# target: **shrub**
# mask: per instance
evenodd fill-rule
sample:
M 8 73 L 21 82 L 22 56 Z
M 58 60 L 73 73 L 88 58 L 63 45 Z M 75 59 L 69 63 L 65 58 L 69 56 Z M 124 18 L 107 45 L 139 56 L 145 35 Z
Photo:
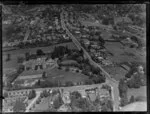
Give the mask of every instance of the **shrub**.
M 69 71 L 69 67 L 66 67 L 65 71 Z
M 36 97 L 36 93 L 35 90 L 34 90 L 30 91 L 30 92 L 28 96 L 29 101 L 30 100 Z

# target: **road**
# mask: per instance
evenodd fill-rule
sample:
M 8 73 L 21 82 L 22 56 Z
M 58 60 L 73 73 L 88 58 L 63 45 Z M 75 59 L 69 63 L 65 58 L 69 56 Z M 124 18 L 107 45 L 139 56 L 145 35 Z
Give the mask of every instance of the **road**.
M 30 30 L 28 29 L 25 35 L 23 43 L 24 42 L 26 42 L 27 41 L 30 34 Z
M 63 29 L 65 29 L 67 34 L 68 34 L 79 50 L 82 49 L 84 53 L 85 57 L 86 56 L 90 63 L 92 65 L 99 68 L 104 74 L 106 77 L 106 83 L 110 84 L 113 88 L 114 100 L 115 101 L 114 104 L 115 108 L 114 109 L 116 112 L 118 109 L 119 103 L 120 105 L 119 98 L 119 93 L 118 86 L 118 82 L 112 78 L 111 78 L 110 74 L 109 74 L 98 64 L 94 61 L 92 59 L 88 52 L 83 48 L 79 42 L 70 32 L 65 25 L 64 21 L 63 12 L 61 14 L 61 22 Z
M 36 96 L 27 107 L 25 112 L 29 112 L 31 107 L 32 107 L 38 98 L 39 98 L 42 91 L 36 91 Z

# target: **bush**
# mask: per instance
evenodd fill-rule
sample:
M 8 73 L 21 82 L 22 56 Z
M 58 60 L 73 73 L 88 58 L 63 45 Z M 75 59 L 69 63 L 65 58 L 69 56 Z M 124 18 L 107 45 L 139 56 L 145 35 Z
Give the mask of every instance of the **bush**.
M 133 95 L 130 97 L 129 103 L 131 103 L 135 102 L 135 99 Z
M 65 71 L 69 71 L 69 67 L 66 67 Z
M 67 81 L 65 84 L 67 87 L 75 85 L 70 81 Z
M 34 90 L 30 91 L 30 92 L 28 96 L 29 101 L 30 100 L 36 97 L 36 93 L 35 90 Z
M 60 95 L 59 95 L 57 99 L 55 99 L 53 105 L 55 109 L 58 109 L 63 103 L 63 101 Z
M 18 63 L 23 63 L 24 59 L 23 57 L 18 57 L 17 60 Z
M 8 93 L 6 92 L 4 92 L 3 95 L 4 98 L 7 98 L 8 97 Z

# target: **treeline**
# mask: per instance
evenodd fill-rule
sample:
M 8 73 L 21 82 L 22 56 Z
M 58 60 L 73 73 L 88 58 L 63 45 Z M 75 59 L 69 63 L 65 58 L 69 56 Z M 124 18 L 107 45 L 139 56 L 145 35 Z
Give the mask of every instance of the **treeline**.
M 51 41 L 50 39 L 45 39 L 47 40 L 36 40 L 36 41 L 31 43 L 29 42 L 24 42 L 26 43 L 21 42 L 16 46 L 14 46 L 22 49 L 25 48 L 30 48 L 39 47 L 43 47 L 50 46 L 54 45 Z M 71 42 L 71 39 L 64 39 L 62 38 L 58 40 L 57 43 L 54 44 L 57 44 Z

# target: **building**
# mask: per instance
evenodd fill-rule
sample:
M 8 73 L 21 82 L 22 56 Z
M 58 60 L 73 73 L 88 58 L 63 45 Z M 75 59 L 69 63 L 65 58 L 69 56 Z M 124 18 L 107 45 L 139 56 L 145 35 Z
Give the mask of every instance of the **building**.
M 55 66 L 57 66 L 57 60 L 56 59 L 54 60 L 50 58 L 51 59 L 46 60 L 46 57 L 41 57 L 43 58 L 38 58 L 34 60 L 33 59 L 28 61 L 23 62 L 24 67 L 25 65 L 25 70 L 29 70 L 30 69 L 34 70 L 43 69 Z
M 71 112 L 71 107 L 65 104 L 64 104 L 61 106 L 60 107 L 57 111 L 60 112 Z
M 78 92 L 81 94 L 82 98 L 86 98 L 87 96 L 87 92 L 86 94 L 85 90 L 79 90 Z
M 109 91 L 105 89 L 99 89 L 98 91 L 99 99 L 102 100 L 107 97 L 110 97 Z
M 70 92 L 66 91 L 62 93 L 62 99 L 64 103 L 65 104 L 69 104 L 71 102 L 70 97 Z

